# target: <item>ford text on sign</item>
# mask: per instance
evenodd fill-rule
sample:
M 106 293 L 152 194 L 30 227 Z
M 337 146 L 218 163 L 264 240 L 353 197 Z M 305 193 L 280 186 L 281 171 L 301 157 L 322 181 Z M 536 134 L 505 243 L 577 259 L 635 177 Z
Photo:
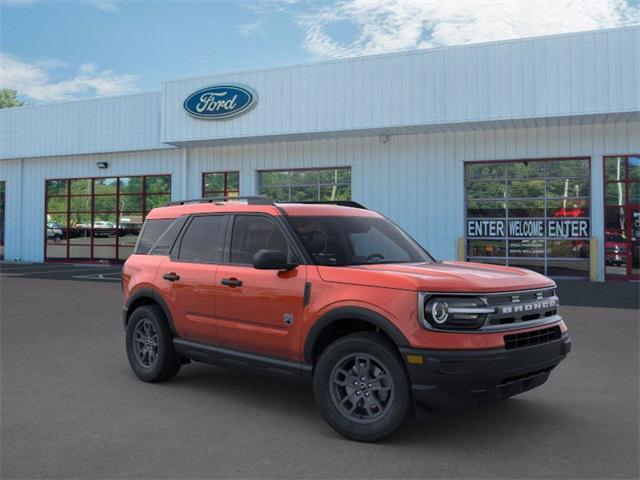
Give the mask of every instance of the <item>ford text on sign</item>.
M 236 116 L 246 112 L 254 106 L 257 102 L 257 94 L 251 89 L 247 87 L 238 85 L 218 85 L 205 88 L 197 91 L 190 95 L 184 102 L 183 106 L 189 115 L 197 118 L 210 119 L 224 119 Z
M 513 219 L 508 221 L 500 219 L 476 219 L 474 220 L 467 220 L 467 237 L 472 238 L 501 238 L 505 237 L 514 238 L 538 238 L 542 237 L 553 238 L 589 238 L 590 231 L 588 219 L 550 219 L 545 221 L 544 219 Z

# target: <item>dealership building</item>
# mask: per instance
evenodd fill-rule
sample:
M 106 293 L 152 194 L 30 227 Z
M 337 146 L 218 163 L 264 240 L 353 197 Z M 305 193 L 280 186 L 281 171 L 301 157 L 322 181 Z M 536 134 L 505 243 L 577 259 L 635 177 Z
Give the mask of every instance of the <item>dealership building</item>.
M 151 208 L 175 200 L 212 196 L 267 195 L 279 201 L 312 200 L 354 200 L 389 217 L 412 235 L 438 259 L 464 259 L 529 268 L 557 278 L 590 278 L 595 281 L 640 279 L 640 26 L 615 29 L 344 59 L 288 67 L 210 75 L 164 82 L 158 92 L 0 110 L 0 205 L 3 254 L 6 261 L 122 262 L 131 254 L 142 222 Z

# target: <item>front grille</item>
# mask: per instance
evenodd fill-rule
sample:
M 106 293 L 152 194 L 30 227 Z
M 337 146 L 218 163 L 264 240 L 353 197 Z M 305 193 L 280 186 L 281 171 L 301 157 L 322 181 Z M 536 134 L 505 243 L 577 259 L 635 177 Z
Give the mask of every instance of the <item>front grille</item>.
M 541 289 L 522 292 L 515 292 L 487 295 L 486 300 L 488 306 L 496 307 L 496 312 L 488 315 L 485 324 L 487 326 L 498 326 L 538 320 L 553 316 L 557 314 L 558 297 L 556 295 L 554 288 Z
M 545 343 L 561 338 L 561 332 L 559 326 L 552 327 L 528 332 L 506 335 L 504 338 L 506 349 L 513 349 L 526 347 Z

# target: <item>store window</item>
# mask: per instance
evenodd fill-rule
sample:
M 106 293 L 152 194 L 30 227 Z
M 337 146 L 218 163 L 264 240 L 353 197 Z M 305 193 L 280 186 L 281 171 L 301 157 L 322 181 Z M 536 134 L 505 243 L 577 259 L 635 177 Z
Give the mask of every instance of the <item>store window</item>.
M 5 228 L 5 182 L 0 180 L 0 260 L 4 260 L 4 250 Z
M 472 261 L 508 265 L 526 268 L 554 277 L 587 277 L 589 272 L 590 204 L 590 162 L 588 158 L 466 163 L 465 168 L 466 228 L 467 258 Z
M 164 205 L 171 200 L 171 177 L 167 175 L 68 179 L 54 179 L 46 181 L 46 213 L 45 256 L 46 260 L 61 260 L 124 261 L 132 253 L 146 215 L 153 208 Z
M 239 196 L 239 171 L 230 171 L 226 172 L 218 172 L 202 173 L 202 187 L 203 197 L 235 197 Z
M 605 229 L 604 233 L 605 269 L 607 279 L 640 279 L 640 155 L 632 156 L 613 156 L 604 158 L 604 165 Z
M 307 169 L 291 170 L 265 171 L 259 172 L 259 193 L 269 197 L 276 201 L 322 201 L 351 200 L 351 168 L 340 168 Z

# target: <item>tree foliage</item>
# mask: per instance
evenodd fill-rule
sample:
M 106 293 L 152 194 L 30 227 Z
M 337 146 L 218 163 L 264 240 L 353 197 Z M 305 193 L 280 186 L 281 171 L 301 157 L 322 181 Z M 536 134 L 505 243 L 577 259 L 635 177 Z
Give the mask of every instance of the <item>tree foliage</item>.
M 17 94 L 16 90 L 8 89 L 0 89 L 0 108 L 4 108 L 19 107 L 25 104 L 24 102 L 17 99 Z

